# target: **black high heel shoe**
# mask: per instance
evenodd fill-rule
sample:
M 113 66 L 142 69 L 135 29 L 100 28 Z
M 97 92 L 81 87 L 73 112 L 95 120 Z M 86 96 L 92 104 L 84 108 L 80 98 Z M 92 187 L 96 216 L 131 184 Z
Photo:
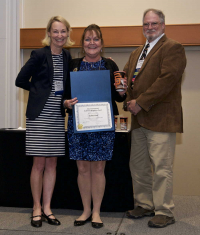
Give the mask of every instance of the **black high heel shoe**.
M 32 214 L 31 219 L 31 224 L 33 227 L 37 227 L 37 228 L 42 226 L 42 216 L 40 215 L 33 216 Z M 35 217 L 40 217 L 40 220 L 33 220 L 33 218 L 37 218 Z
M 43 210 L 42 212 L 42 216 L 49 224 L 58 226 L 59 225 L 61 224 L 59 220 L 55 218 L 56 219 L 54 219 L 48 218 L 53 215 L 54 217 L 54 214 L 51 214 L 47 216 L 44 212 Z
M 81 226 L 85 224 L 87 222 L 91 221 L 92 217 L 92 215 L 91 215 L 85 220 L 75 220 L 74 222 L 74 226 Z

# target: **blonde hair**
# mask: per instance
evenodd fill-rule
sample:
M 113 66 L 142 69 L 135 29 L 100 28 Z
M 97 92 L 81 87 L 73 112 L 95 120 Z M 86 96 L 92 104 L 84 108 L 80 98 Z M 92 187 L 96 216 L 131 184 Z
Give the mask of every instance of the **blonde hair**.
M 66 20 L 61 16 L 53 16 L 49 21 L 46 28 L 45 38 L 42 41 L 42 45 L 45 46 L 50 46 L 51 42 L 51 40 L 49 36 L 48 35 L 49 31 L 50 32 L 52 24 L 55 22 L 59 22 L 63 23 L 66 27 L 69 37 L 68 35 L 67 40 L 64 46 L 68 47 L 73 45 L 74 43 L 75 42 L 71 41 L 70 36 L 70 32 L 72 31 L 70 25 L 67 20 Z

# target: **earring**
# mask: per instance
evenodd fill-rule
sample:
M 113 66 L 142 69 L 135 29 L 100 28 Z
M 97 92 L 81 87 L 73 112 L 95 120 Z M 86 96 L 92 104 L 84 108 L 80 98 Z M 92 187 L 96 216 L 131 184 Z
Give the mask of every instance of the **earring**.
M 101 51 L 102 53 L 102 48 Z

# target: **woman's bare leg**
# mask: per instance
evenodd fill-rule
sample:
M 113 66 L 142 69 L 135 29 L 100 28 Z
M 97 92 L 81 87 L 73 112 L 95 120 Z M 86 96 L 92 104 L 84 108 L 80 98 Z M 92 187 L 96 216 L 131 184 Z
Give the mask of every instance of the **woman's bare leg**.
M 44 157 L 34 157 L 33 160 L 33 164 L 30 179 L 31 188 L 33 200 L 33 216 L 41 215 L 41 201 L 40 203 L 42 190 L 43 178 L 43 173 L 44 171 L 46 158 Z M 38 220 L 41 218 L 37 217 L 35 218 L 32 219 L 34 220 Z
M 101 219 L 100 218 L 100 209 L 103 197 L 104 196 L 105 186 L 106 181 L 105 180 L 105 176 L 104 172 L 106 161 L 95 161 L 91 162 L 91 171 L 92 187 L 91 192 L 92 190 L 93 209 L 92 216 L 92 221 L 95 222 L 102 223 Z
M 51 207 L 51 201 L 53 193 L 56 180 L 56 173 L 57 161 L 57 157 L 49 157 L 51 158 L 46 158 L 45 169 L 44 168 L 43 183 L 43 210 L 46 215 L 48 215 L 52 214 Z M 54 219 L 55 217 L 53 216 L 48 217 Z
M 82 215 L 76 220 L 86 220 L 91 214 L 91 162 L 87 161 L 82 161 L 78 160 L 77 162 L 78 172 L 78 185 L 82 200 L 83 206 L 83 210 L 84 208 Z

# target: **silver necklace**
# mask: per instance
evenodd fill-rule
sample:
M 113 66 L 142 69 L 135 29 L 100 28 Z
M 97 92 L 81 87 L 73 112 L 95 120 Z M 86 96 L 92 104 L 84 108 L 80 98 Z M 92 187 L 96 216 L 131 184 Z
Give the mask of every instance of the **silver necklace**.
M 86 69 L 87 71 L 86 61 L 89 65 L 90 63 L 91 69 L 94 68 L 94 64 L 100 61 L 99 69 L 100 71 L 101 65 L 102 58 L 99 58 L 101 59 L 95 62 L 88 62 L 85 58 L 84 56 L 84 60 Z
M 62 51 L 61 49 L 61 53 L 56 53 L 51 49 L 52 54 L 56 55 L 60 55 L 62 52 Z

